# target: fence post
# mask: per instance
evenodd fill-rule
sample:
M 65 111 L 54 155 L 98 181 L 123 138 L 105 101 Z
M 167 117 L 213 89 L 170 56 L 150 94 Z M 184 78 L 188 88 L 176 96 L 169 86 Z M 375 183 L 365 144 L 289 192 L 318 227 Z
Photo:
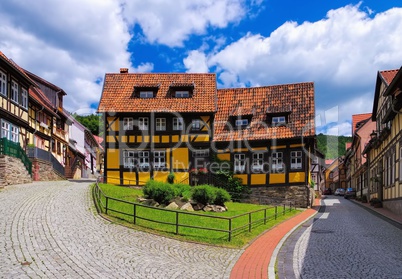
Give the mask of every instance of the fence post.
M 106 204 L 105 207 L 106 205 L 105 210 L 105 214 L 107 214 L 108 208 L 108 198 L 109 197 L 105 196 L 106 200 Z
M 179 231 L 179 213 L 177 210 L 176 215 L 176 235 L 178 235 Z
M 275 206 L 275 221 L 277 218 L 277 206 Z
M 136 224 L 136 205 L 134 202 L 133 206 L 134 204 L 133 213 L 133 224 Z
M 232 220 L 230 217 L 229 222 L 229 233 L 228 240 L 230 243 L 232 236 Z
M 284 202 L 283 207 L 283 215 L 285 215 L 286 209 L 286 205 Z
M 249 232 L 251 232 L 251 222 L 252 220 L 251 213 L 249 213 Z
M 264 226 L 266 223 L 266 218 L 267 220 L 266 216 L 267 214 L 266 210 L 267 210 L 265 207 L 264 212 Z

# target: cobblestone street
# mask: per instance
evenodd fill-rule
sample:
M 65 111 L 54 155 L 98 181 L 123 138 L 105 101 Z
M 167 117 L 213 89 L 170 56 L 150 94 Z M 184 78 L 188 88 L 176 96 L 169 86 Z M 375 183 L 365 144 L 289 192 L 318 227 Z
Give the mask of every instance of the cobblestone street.
M 107 222 L 94 213 L 88 183 L 64 181 L 60 182 L 36 182 L 31 184 L 10 186 L 0 190 L 0 266 L 0 278 L 163 278 L 229 278 L 231 269 L 243 250 L 239 249 L 229 249 L 183 242 L 133 230 Z
M 323 206 L 319 214 L 298 229 L 287 239 L 278 256 L 278 268 L 279 278 L 310 278 L 314 279 L 323 278 L 402 278 L 402 230 L 382 219 L 372 214 L 352 201 L 346 200 L 342 197 L 328 196 L 323 202 Z

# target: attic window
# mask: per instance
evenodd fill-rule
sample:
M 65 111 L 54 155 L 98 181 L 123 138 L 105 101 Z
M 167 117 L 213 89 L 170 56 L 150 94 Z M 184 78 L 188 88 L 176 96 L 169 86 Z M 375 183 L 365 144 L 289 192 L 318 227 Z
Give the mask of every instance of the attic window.
M 184 83 L 172 83 L 169 87 L 169 93 L 170 97 L 175 98 L 191 98 L 194 92 L 194 87 L 195 87 L 193 83 L 188 83 L 190 84 Z
M 140 91 L 139 95 L 140 93 L 140 96 L 138 97 L 143 98 L 153 98 L 154 96 L 154 92 L 152 91 Z
M 237 119 L 235 122 L 235 126 L 238 127 L 247 126 L 249 122 L 249 120 L 247 119 Z
M 176 91 L 175 93 L 175 97 L 178 98 L 189 98 L 190 95 L 189 91 L 185 90 L 187 91 Z
M 286 124 L 286 117 L 284 116 L 276 116 L 272 117 L 272 126 L 279 126 L 285 124 Z
M 150 85 L 145 85 L 135 86 L 134 88 L 133 97 L 136 98 L 148 99 L 149 98 L 155 98 L 159 88 L 159 85 L 157 84 L 154 84 Z

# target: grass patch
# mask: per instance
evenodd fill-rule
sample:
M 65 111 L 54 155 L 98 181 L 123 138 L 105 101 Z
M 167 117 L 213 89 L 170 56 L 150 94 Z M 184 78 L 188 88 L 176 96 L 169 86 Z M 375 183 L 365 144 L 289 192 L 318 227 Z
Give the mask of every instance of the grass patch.
M 277 224 L 299 213 L 300 210 L 287 211 L 283 215 L 283 207 L 277 207 L 277 217 L 275 220 L 275 208 L 264 205 L 259 205 L 234 202 L 225 202 L 228 211 L 221 213 L 198 211 L 192 214 L 179 210 L 164 210 L 161 208 L 151 208 L 138 205 L 134 205 L 126 202 L 137 203 L 137 198 L 143 196 L 142 190 L 108 184 L 98 184 L 105 195 L 119 200 L 108 200 L 108 210 L 107 214 L 114 222 L 138 229 L 182 240 L 238 248 L 247 244 L 263 232 L 271 228 Z M 229 221 L 226 217 L 234 217 L 239 216 L 231 220 L 231 227 L 233 231 L 230 243 L 228 239 Z M 106 198 L 101 195 L 102 213 L 105 213 Z M 177 227 L 174 225 L 178 219 L 180 225 L 190 226 L 188 227 L 179 226 L 177 235 L 176 233 Z M 253 222 L 250 233 L 248 224 L 250 219 Z M 198 228 L 201 227 L 215 230 L 209 230 Z M 162 223 L 157 223 L 150 220 L 156 220 Z M 134 220 L 134 210 L 137 217 Z M 211 218 L 211 216 L 217 217 L 219 218 Z M 268 219 L 264 222 L 265 217 Z

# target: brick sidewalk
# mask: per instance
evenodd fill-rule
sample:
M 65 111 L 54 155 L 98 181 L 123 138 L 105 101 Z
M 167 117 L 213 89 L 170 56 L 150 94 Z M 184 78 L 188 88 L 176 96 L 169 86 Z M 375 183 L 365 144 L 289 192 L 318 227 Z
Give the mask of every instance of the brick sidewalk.
M 292 218 L 276 226 L 262 235 L 256 240 L 245 250 L 236 263 L 231 272 L 230 277 L 231 279 L 258 278 L 268 278 L 268 267 L 274 251 L 281 240 L 287 233 L 295 227 L 315 214 L 318 210 L 319 206 L 316 206 L 311 209 L 306 210 Z M 320 200 L 316 199 L 315 204 L 320 204 Z

